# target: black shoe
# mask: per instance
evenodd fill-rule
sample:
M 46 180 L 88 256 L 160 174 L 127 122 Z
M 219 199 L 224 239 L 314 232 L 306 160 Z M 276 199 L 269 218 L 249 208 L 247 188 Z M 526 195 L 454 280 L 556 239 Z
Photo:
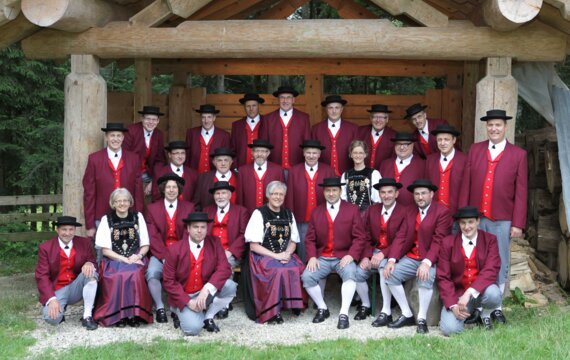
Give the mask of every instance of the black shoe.
M 339 317 L 337 327 L 339 329 L 347 329 L 349 326 L 349 319 L 347 315 L 341 314 Z
M 98 328 L 98 324 L 95 322 L 91 316 L 84 318 L 81 320 L 82 326 L 86 328 L 88 330 L 94 330 Z
M 295 309 L 290 310 L 292 311 L 293 315 L 298 316 L 300 316 L 302 311 L 302 310 L 297 308 Z
M 496 310 L 491 313 L 491 318 L 497 322 L 501 323 L 502 324 L 506 324 L 506 318 L 503 313 L 502 310 Z
M 377 318 L 372 324 L 373 327 L 381 327 L 386 326 L 393 321 L 392 315 L 387 315 L 386 313 L 382 312 L 381 312 Z
M 429 332 L 426 321 L 425 319 L 418 319 L 417 324 L 417 328 L 416 333 L 421 334 L 425 334 Z
M 166 314 L 166 312 L 164 308 L 162 308 L 156 310 L 156 322 L 159 323 L 166 323 L 168 322 L 168 318 Z
M 320 323 L 330 316 L 330 313 L 328 309 L 318 309 L 312 321 L 314 323 Z
M 278 313 L 268 321 L 269 323 L 274 324 L 279 324 L 279 325 L 284 323 L 284 321 L 280 313 Z
M 173 322 L 174 328 L 177 329 L 180 327 L 180 321 L 176 313 L 172 312 L 171 315 Z
M 371 315 L 371 307 L 361 306 L 358 311 L 354 318 L 354 320 L 364 320 L 369 316 Z
M 233 310 L 233 306 L 231 302 L 228 306 L 229 311 L 232 311 Z
M 227 318 L 229 314 L 229 309 L 227 308 L 225 308 L 221 310 L 215 315 L 216 320 L 217 319 L 223 319 Z
M 362 301 L 361 299 L 357 299 L 353 298 L 353 300 L 351 302 L 351 306 L 357 307 L 357 308 L 361 306 L 362 306 Z
M 487 317 L 483 318 L 481 318 L 482 322 L 482 327 L 483 325 L 484 329 L 489 331 L 493 329 L 493 327 L 492 323 L 491 318 Z
M 123 328 L 126 327 L 127 323 L 127 320 L 125 319 L 123 319 L 121 320 L 114 325 L 119 328 Z
M 220 331 L 220 330 L 216 324 L 215 323 L 213 319 L 206 319 L 205 321 L 204 319 L 204 324 L 203 328 L 207 330 L 209 332 L 214 332 L 216 333 Z
M 405 317 L 404 315 L 400 315 L 395 321 L 391 322 L 386 326 L 389 328 L 394 328 L 392 329 L 400 328 L 406 326 L 411 326 L 415 325 L 414 317 L 413 316 L 409 317 Z
M 481 319 L 480 316 L 481 312 L 479 309 L 475 309 L 473 313 L 466 319 L 465 318 L 464 324 L 469 325 L 471 325 L 481 323 Z
M 136 317 L 129 317 L 126 322 L 127 322 L 127 326 L 128 325 L 135 328 L 140 327 L 140 323 Z

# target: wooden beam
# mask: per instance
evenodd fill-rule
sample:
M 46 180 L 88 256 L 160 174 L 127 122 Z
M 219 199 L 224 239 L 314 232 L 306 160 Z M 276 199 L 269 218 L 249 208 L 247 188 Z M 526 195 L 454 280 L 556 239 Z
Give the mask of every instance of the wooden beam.
M 213 13 L 211 13 L 207 16 L 203 17 L 202 20 L 226 20 L 250 8 L 263 1 L 264 0 L 227 0 L 232 2 L 232 5 L 224 7 Z M 216 5 L 221 6 L 217 2 Z
M 570 21 L 568 21 L 563 17 L 558 9 L 553 6 L 548 4 L 544 4 L 541 9 L 540 13 L 537 15 L 538 20 L 550 26 L 567 34 L 570 34 Z
M 369 0 L 394 16 L 405 15 L 422 25 L 429 27 L 445 27 L 448 23 L 448 17 L 427 3 L 421 0 Z
M 152 105 L 152 64 L 151 59 L 146 58 L 142 59 L 135 59 L 135 77 L 134 90 L 133 113 L 132 121 L 137 122 L 140 116 L 138 113 L 144 106 Z
M 51 195 L 31 195 L 9 196 L 0 196 L 0 206 L 9 206 L 32 205 L 57 204 L 62 204 L 62 194 L 53 194 Z
M 7 23 L 15 19 L 19 15 L 21 8 L 20 4 L 20 0 L 0 0 L 0 27 Z
M 570 0 L 544 0 L 544 2 L 558 9 L 559 10 L 561 15 L 565 20 L 570 21 Z
M 287 18 L 297 10 L 301 6 L 306 3 L 306 0 L 282 0 L 268 10 L 264 12 L 257 17 L 258 20 L 278 20 Z
M 323 120 L 323 109 L 320 103 L 324 97 L 324 85 L 323 76 L 319 74 L 309 74 L 305 76 L 305 92 L 306 104 L 305 111 L 310 115 L 311 126 Z
M 211 0 L 194 0 L 190 1 L 186 0 L 167 0 L 170 8 L 173 14 L 178 16 L 184 19 L 186 19 L 200 10 L 207 5 L 213 1 Z
M 250 19 L 254 15 L 256 16 L 276 5 L 280 0 L 261 0 L 254 5 L 244 10 L 229 17 L 228 20 L 241 20 Z
M 364 7 L 352 0 L 325 0 L 323 1 L 335 9 L 342 18 L 347 19 L 376 19 L 379 17 Z
M 11 21 L 0 27 L 0 50 L 1 50 L 35 33 L 41 29 L 41 28 L 36 25 L 31 23 L 24 15 L 25 14 L 20 13 L 15 20 Z
M 494 29 L 500 31 L 510 31 L 535 18 L 538 14 L 542 6 L 543 0 L 486 0 L 481 7 L 481 9 L 485 23 Z
M 165 74 L 183 72 L 198 75 L 298 75 L 310 72 L 311 74 L 342 75 L 393 76 L 427 76 L 438 77 L 447 76 L 449 68 L 462 69 L 462 63 L 453 61 L 388 60 L 350 59 L 196 59 L 172 60 L 158 59 L 153 61 L 153 74 Z
M 52 28 L 70 32 L 81 32 L 93 27 L 100 27 L 112 21 L 120 21 L 129 19 L 130 12 L 127 8 L 101 0 L 22 0 L 21 7 L 24 14 L 31 22 L 39 26 Z
M 437 28 L 395 27 L 387 20 L 313 20 L 283 21 L 238 20 L 234 21 L 195 21 L 185 22 L 175 28 L 152 28 L 129 26 L 128 22 L 102 28 L 92 28 L 80 34 L 68 33 L 49 29 L 29 37 L 21 43 L 28 58 L 64 58 L 75 53 L 91 53 L 103 58 L 263 58 L 320 58 L 324 57 L 349 58 L 449 60 L 474 60 L 494 56 L 509 56 L 521 61 L 561 61 L 565 58 L 566 38 L 564 34 L 544 25 L 532 23 L 513 32 L 501 33 L 488 28 L 465 28 L 443 27 Z
M 165 21 L 173 14 L 166 0 L 155 0 L 149 5 L 145 8 L 130 18 L 129 22 L 134 25 L 138 25 L 151 27 L 160 25 Z
M 461 136 L 462 151 L 467 152 L 474 140 L 474 136 L 476 107 L 476 86 L 479 79 L 479 62 L 464 62 L 463 81 L 463 89 L 462 94 L 463 98 L 462 107 Z

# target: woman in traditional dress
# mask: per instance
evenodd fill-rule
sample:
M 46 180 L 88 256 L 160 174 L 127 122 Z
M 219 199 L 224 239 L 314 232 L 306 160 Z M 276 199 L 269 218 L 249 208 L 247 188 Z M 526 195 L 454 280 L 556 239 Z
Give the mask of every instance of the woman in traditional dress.
M 377 183 L 381 176 L 378 170 L 366 166 L 365 160 L 368 155 L 368 148 L 365 142 L 359 140 L 355 140 L 350 144 L 349 151 L 349 156 L 353 161 L 354 167 L 343 173 L 341 179 L 346 185 L 342 185 L 341 199 L 359 206 L 361 212 L 364 212 L 370 205 L 380 202 L 379 193 L 372 185 Z
M 153 323 L 152 308 L 152 301 L 145 278 L 145 273 L 148 265 L 149 237 L 143 214 L 129 210 L 133 205 L 133 197 L 126 188 L 117 188 L 110 194 L 110 205 L 113 211 L 102 218 L 96 234 L 96 246 L 102 249 L 103 256 L 100 266 L 100 283 L 99 288 L 101 293 L 97 303 L 94 318 L 100 325 L 107 326 L 116 325 L 120 327 L 127 325 L 137 328 L 141 322 Z
M 282 207 L 287 189 L 286 185 L 279 181 L 272 181 L 266 188 L 267 203 L 254 211 L 246 228 L 245 235 L 246 242 L 250 244 L 250 253 L 249 258 L 251 285 L 253 292 L 253 300 L 255 307 L 255 321 L 259 323 L 271 322 L 278 324 L 284 323 L 281 314 L 281 309 L 292 309 L 297 316 L 306 306 L 307 300 L 306 294 L 303 289 L 300 277 L 304 270 L 304 266 L 300 258 L 295 254 L 296 244 L 300 241 L 294 216 L 290 210 Z

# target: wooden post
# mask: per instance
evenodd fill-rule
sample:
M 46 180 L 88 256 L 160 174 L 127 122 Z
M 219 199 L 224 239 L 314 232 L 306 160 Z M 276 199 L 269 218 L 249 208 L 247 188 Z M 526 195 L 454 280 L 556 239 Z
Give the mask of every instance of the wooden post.
M 151 59 L 135 59 L 135 79 L 134 90 L 133 113 L 132 121 L 137 122 L 140 116 L 138 113 L 142 108 L 143 106 L 152 105 L 152 74 Z
M 462 146 L 463 151 L 466 152 L 474 141 L 475 116 L 476 108 L 476 87 L 479 80 L 479 62 L 464 62 L 463 79 L 463 95 L 461 132 Z
M 507 57 L 494 57 L 486 59 L 486 76 L 478 82 L 476 88 L 477 92 L 476 99 L 475 129 L 474 140 L 476 143 L 487 139 L 485 123 L 480 121 L 481 117 L 485 116 L 486 111 L 493 109 L 502 109 L 506 111 L 508 116 L 513 116 L 513 119 L 508 121 L 507 134 L 507 138 L 509 142 L 514 143 L 514 134 L 516 121 L 518 92 L 518 86 L 516 81 L 511 74 L 511 67 L 512 59 Z
M 186 130 L 191 126 L 192 115 L 193 111 L 191 102 L 192 98 L 192 90 L 183 86 L 172 86 L 169 93 L 168 122 L 168 127 L 169 141 L 184 140 L 185 138 Z
M 206 99 L 207 95 L 206 88 L 192 88 L 189 102 L 190 106 L 190 110 L 189 123 L 187 119 L 185 124 L 188 124 L 188 128 L 192 127 L 201 126 L 201 121 L 200 114 L 196 113 L 194 109 L 198 109 L 201 105 L 206 103 Z M 183 133 L 183 139 L 185 134 L 185 130 Z
M 66 77 L 65 84 L 64 150 L 63 185 L 63 214 L 84 218 L 82 178 L 86 167 L 89 154 L 102 148 L 103 144 L 103 138 L 100 128 L 106 124 L 107 116 L 107 92 L 106 83 L 99 73 L 99 59 L 91 55 L 71 55 L 71 73 Z
M 324 97 L 323 90 L 323 75 L 317 74 L 315 75 L 305 75 L 305 84 L 306 112 L 310 115 L 311 126 L 323 120 L 323 110 L 320 104 Z

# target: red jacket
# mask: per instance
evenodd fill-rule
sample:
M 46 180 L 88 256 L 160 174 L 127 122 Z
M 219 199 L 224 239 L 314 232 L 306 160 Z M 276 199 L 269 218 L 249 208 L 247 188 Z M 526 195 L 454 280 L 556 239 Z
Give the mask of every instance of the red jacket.
M 333 225 L 334 236 L 333 241 L 333 252 L 339 260 L 346 255 L 351 255 L 354 261 L 359 261 L 361 257 L 363 250 L 367 245 L 367 235 L 365 232 L 360 211 L 358 206 L 342 200 L 340 202 L 340 208 Z M 326 203 L 315 208 L 312 213 L 307 233 L 305 238 L 306 258 L 319 257 L 325 249 L 328 239 L 328 234 L 329 230 Z
M 197 210 L 201 210 L 210 205 L 214 204 L 213 195 L 209 193 L 209 189 L 213 187 L 213 185 L 216 181 L 215 175 L 217 170 L 213 170 L 199 175 L 193 198 L 193 202 Z M 239 181 L 237 173 L 232 171 L 231 173 L 237 184 L 239 187 Z
M 108 164 L 108 159 L 107 149 L 105 149 L 90 154 L 88 160 L 83 179 L 83 185 L 84 193 L 83 200 L 84 204 L 85 226 L 86 230 L 95 228 L 95 221 L 99 220 L 111 210 L 109 203 L 110 195 L 114 189 L 114 180 L 113 173 Z M 122 150 L 122 159 L 124 164 L 120 174 L 121 183 L 121 187 L 126 188 L 132 195 L 134 199 L 134 208 L 137 212 L 141 212 L 144 207 L 144 199 L 141 174 L 141 164 L 137 155 L 131 152 Z
M 184 200 L 189 201 L 193 199 L 194 194 L 198 177 L 197 171 L 183 164 L 183 176 L 182 176 L 185 181 L 184 189 L 182 194 Z M 154 173 L 152 189 L 152 202 L 156 201 L 162 198 L 162 197 L 158 188 L 157 180 L 162 176 L 173 172 L 170 164 L 158 164 L 155 168 Z
M 60 269 L 60 249 L 58 237 L 57 236 L 39 245 L 38 260 L 35 272 L 35 277 L 39 293 L 39 302 L 43 305 L 51 298 L 55 296 L 55 288 Z M 74 274 L 79 275 L 82 267 L 85 263 L 90 262 L 97 268 L 96 261 L 91 240 L 83 237 L 75 236 L 73 239 L 73 249 L 75 249 L 75 262 L 73 270 Z
M 382 250 L 386 258 L 389 254 L 393 243 L 405 243 L 410 242 L 410 238 L 414 233 L 409 231 L 407 218 L 409 210 L 403 205 L 396 203 L 395 207 L 388 221 L 387 228 L 387 238 L 389 243 L 388 247 Z M 380 221 L 380 217 L 382 214 L 383 204 L 374 204 L 365 211 L 364 222 L 366 232 L 369 236 L 369 241 L 366 248 L 364 250 L 362 257 L 372 257 L 374 249 L 376 248 L 380 237 L 381 226 Z
M 185 292 L 184 287 L 188 279 L 190 266 L 190 250 L 189 239 L 185 238 L 168 248 L 166 259 L 163 270 L 163 286 L 168 294 L 168 302 L 171 307 L 175 307 L 181 310 L 187 305 L 190 300 L 190 296 Z M 204 241 L 204 257 L 202 265 L 202 276 L 204 284 L 209 283 L 213 285 L 219 292 L 225 283 L 232 275 L 232 271 L 220 241 L 217 238 L 207 235 Z
M 415 155 L 414 155 L 409 165 L 401 173 L 399 182 L 403 185 L 399 192 L 398 203 L 407 206 L 415 206 L 415 204 L 412 193 L 407 190 L 407 187 L 412 184 L 415 180 L 425 178 L 425 161 Z M 396 158 L 392 158 L 383 161 L 380 167 L 380 173 L 382 177 L 395 178 Z
M 198 126 L 187 130 L 186 135 L 186 143 L 188 146 L 187 155 L 185 164 L 194 169 L 198 170 L 200 158 L 200 150 L 201 148 L 200 143 L 201 131 L 202 127 Z M 222 147 L 229 148 L 230 146 L 230 134 L 224 130 L 216 126 L 210 144 L 210 153 L 213 153 L 215 149 Z M 213 163 L 211 164 L 210 169 L 214 169 Z M 212 158 L 209 158 L 211 163 Z
M 527 207 L 527 188 L 528 174 L 527 155 L 526 151 L 507 142 L 504 152 L 495 169 L 492 198 L 492 217 L 496 220 L 505 220 L 512 221 L 512 226 L 524 229 L 526 225 Z M 484 141 L 472 145 L 470 149 L 464 176 L 463 188 L 459 200 L 459 207 L 470 205 L 480 207 L 484 181 L 488 163 L 487 159 L 488 141 Z
M 158 201 L 148 205 L 144 217 L 147 225 L 150 241 L 150 247 L 151 255 L 160 260 L 165 260 L 167 249 L 166 244 L 166 240 L 168 229 L 166 218 L 167 211 L 165 207 L 164 200 L 160 199 Z M 183 219 L 187 218 L 187 215 L 195 211 L 194 206 L 191 202 L 183 201 L 179 200 L 177 205 L 176 214 L 176 234 L 179 240 L 185 237 L 186 229 L 186 225 L 183 221 Z
M 237 193 L 237 203 L 246 208 L 250 214 L 257 208 L 256 203 L 256 186 L 254 164 L 241 165 L 238 170 L 240 181 L 238 182 Z M 279 165 L 271 162 L 267 162 L 267 168 L 264 176 L 262 193 L 263 195 L 263 203 L 267 203 L 267 199 L 265 195 L 267 185 L 271 182 L 277 180 L 283 182 L 285 181 L 283 170 Z
M 123 144 L 123 149 L 136 153 L 139 157 L 142 164 L 146 151 L 146 146 L 144 136 L 145 136 L 142 121 L 128 126 L 129 131 L 125 133 Z M 166 158 L 164 152 L 164 138 L 163 133 L 160 129 L 156 128 L 151 135 L 150 144 L 150 153 L 146 163 L 146 169 L 150 176 L 154 179 L 154 170 L 156 165 L 166 163 Z
M 455 214 L 458 208 L 459 198 L 461 192 L 463 188 L 463 182 L 467 157 L 464 153 L 456 149 L 450 175 L 450 210 L 451 214 Z M 426 163 L 426 177 L 435 185 L 439 187 L 440 177 L 440 153 L 436 152 L 428 156 Z M 434 200 L 439 202 L 439 197 L 440 191 L 438 190 L 435 194 Z
M 435 129 L 438 125 L 448 124 L 447 120 L 441 119 L 428 119 L 428 144 L 431 150 L 431 153 L 435 153 L 439 151 L 437 145 L 437 141 L 435 136 L 431 135 L 431 131 Z M 416 128 L 415 133 L 417 137 L 417 142 L 414 143 L 414 155 L 418 156 L 423 159 L 427 159 L 427 156 L 420 141 L 421 134 Z
M 374 163 L 371 167 L 379 171 L 381 163 L 385 160 L 394 158 L 395 156 L 394 143 L 390 140 L 397 134 L 394 130 L 386 126 L 381 137 L 380 143 L 376 149 L 376 153 Z M 367 166 L 370 166 L 370 160 L 372 156 L 372 150 L 371 125 L 360 126 L 358 133 L 358 138 L 366 143 L 368 147 L 370 153 L 366 159 Z
M 228 212 L 226 216 L 229 216 L 227 228 L 228 232 L 229 250 L 236 259 L 236 260 L 240 261 L 244 254 L 246 247 L 244 235 L 249 219 L 249 212 L 243 206 L 231 204 Z M 217 205 L 211 205 L 202 210 L 208 214 L 209 219 L 214 219 L 217 213 Z M 212 236 L 213 221 L 208 224 L 208 234 Z
M 339 172 L 338 176 L 354 166 L 349 154 L 349 148 L 351 142 L 358 139 L 358 126 L 344 119 L 341 122 L 340 128 L 337 133 L 337 139 L 336 143 L 337 155 L 340 173 Z M 311 131 L 312 139 L 318 139 L 325 148 L 322 152 L 319 160 L 331 166 L 332 168 L 332 144 L 328 129 L 328 120 L 324 120 L 314 125 Z
M 449 309 L 452 305 L 457 304 L 458 299 L 464 294 L 465 290 L 462 283 L 464 273 L 465 263 L 464 257 L 462 251 L 462 236 L 460 232 L 455 235 L 450 235 L 444 238 L 441 245 L 437 269 L 437 280 L 441 298 L 446 308 Z M 501 264 L 496 236 L 490 233 L 478 229 L 477 242 L 475 246 L 478 272 L 476 280 L 471 285 L 471 287 L 481 293 L 481 297 L 487 287 L 496 283 Z
M 233 166 L 237 168 L 242 165 L 246 164 L 247 157 L 248 151 L 248 145 L 246 129 L 248 133 L 252 129 L 246 123 L 246 117 L 244 117 L 238 120 L 237 120 L 232 123 L 232 128 L 230 138 L 230 144 L 236 155 Z M 261 129 L 262 124 L 264 120 L 264 116 L 260 115 L 260 120 L 257 125 L 258 129 L 258 136 L 259 136 Z

